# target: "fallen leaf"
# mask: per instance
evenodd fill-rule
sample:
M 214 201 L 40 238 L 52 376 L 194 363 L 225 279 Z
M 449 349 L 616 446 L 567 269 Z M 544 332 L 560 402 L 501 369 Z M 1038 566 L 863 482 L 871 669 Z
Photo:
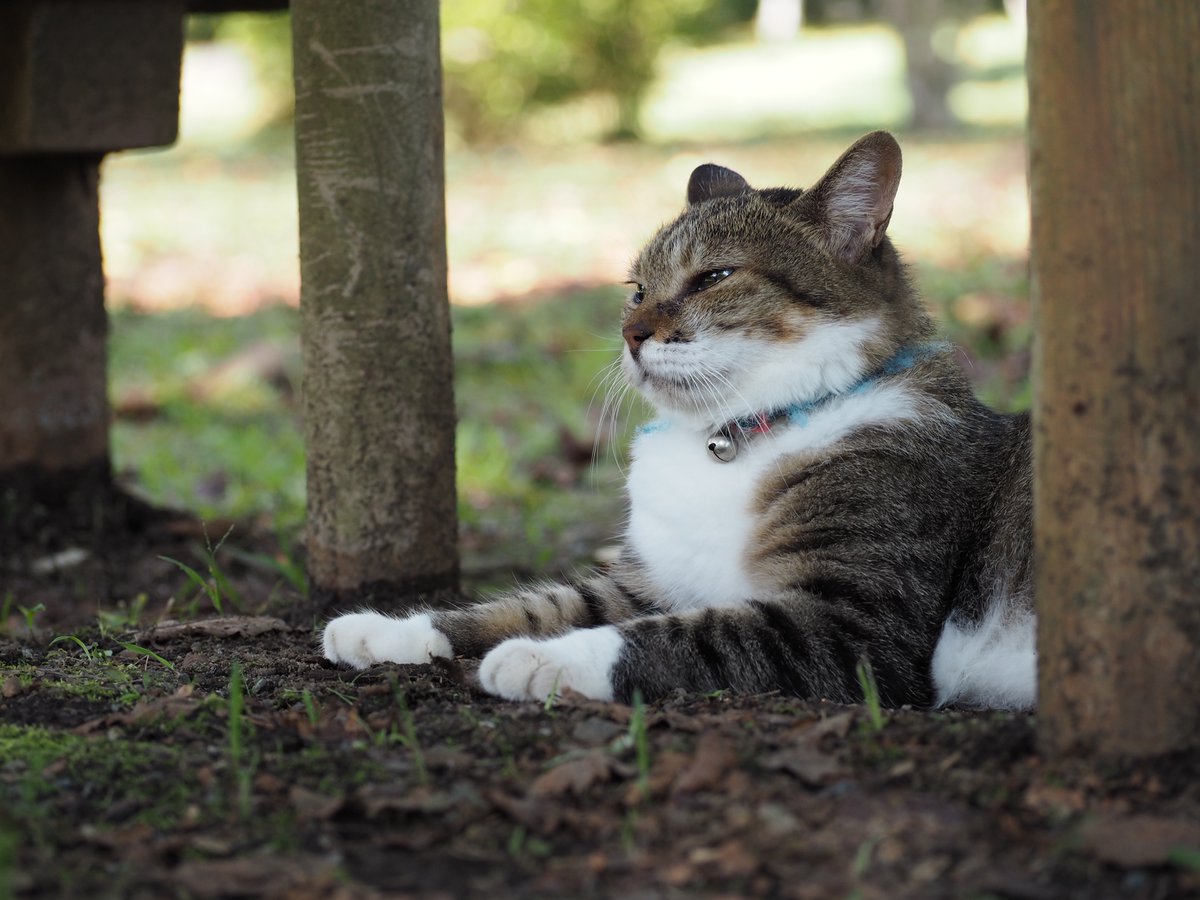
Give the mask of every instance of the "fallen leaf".
M 512 797 L 499 790 L 493 790 L 486 793 L 485 797 L 494 807 L 516 822 L 538 834 L 552 834 L 561 826 L 566 815 L 566 811 L 563 806 L 546 799 L 529 796 L 524 798 Z
M 734 839 L 714 848 L 703 847 L 693 850 L 689 855 L 689 861 L 697 865 L 713 866 L 723 877 L 746 876 L 757 869 L 759 861 L 748 852 L 744 844 L 739 839 Z
M 454 799 L 450 794 L 433 790 L 427 787 L 418 787 L 411 789 L 398 786 L 368 785 L 359 790 L 355 798 L 363 808 L 368 818 L 373 818 L 386 811 L 428 813 L 441 813 L 454 805 Z
M 1035 783 L 1025 793 L 1023 799 L 1024 804 L 1040 813 L 1058 815 L 1081 812 L 1086 806 L 1086 798 L 1081 790 L 1052 785 Z
M 297 857 L 264 856 L 214 860 L 196 860 L 183 863 L 170 873 L 172 894 L 179 890 L 197 897 L 262 896 L 277 897 L 289 891 L 303 888 L 314 880 L 327 878 L 334 873 L 335 863 L 329 860 L 313 857 Z
M 157 719 L 176 719 L 192 714 L 200 708 L 200 702 L 193 697 L 194 687 L 190 684 L 185 684 L 168 696 L 139 701 L 130 711 L 101 717 L 83 723 L 72 730 L 75 734 L 86 734 L 115 726 L 131 725 Z
M 582 744 L 593 746 L 607 744 L 618 735 L 623 733 L 624 729 L 611 721 L 597 717 L 590 717 L 577 724 L 572 733 L 572 739 Z
M 613 771 L 612 762 L 606 753 L 599 752 L 591 752 L 563 762 L 539 776 L 530 787 L 531 796 L 538 797 L 559 796 L 564 794 L 581 795 L 594 785 L 609 779 Z
M 288 801 L 302 822 L 314 820 L 322 821 L 330 818 L 343 808 L 344 802 L 342 797 L 323 794 L 295 784 L 288 792 Z
M 827 735 L 833 735 L 839 739 L 845 738 L 853 724 L 856 716 L 854 712 L 844 712 L 818 720 L 805 731 L 805 738 L 814 741 L 819 741 Z
M 819 787 L 841 774 L 843 766 L 833 757 L 806 743 L 771 753 L 759 760 L 759 765 L 768 770 L 786 771 L 811 787 Z
M 1194 822 L 1147 815 L 1135 815 L 1122 817 L 1108 817 L 1092 820 L 1083 826 L 1080 833 L 1082 849 L 1102 861 L 1126 868 L 1133 868 L 1165 864 L 1174 850 L 1186 847 L 1200 847 L 1200 825 Z
M 628 787 L 623 799 L 624 806 L 634 807 L 650 797 L 662 796 L 690 765 L 692 758 L 685 754 L 667 750 L 655 755 L 645 786 L 638 780 L 633 781 Z
M 695 754 L 689 766 L 680 775 L 673 787 L 673 792 L 677 794 L 690 793 L 715 787 L 721 784 L 736 765 L 737 760 L 733 746 L 725 737 L 717 733 L 709 733 L 702 736 L 698 742 Z
M 281 779 L 275 775 L 269 772 L 260 772 L 255 775 L 253 782 L 254 790 L 264 793 L 280 793 L 286 789 L 286 783 Z
M 136 639 L 140 644 L 149 641 L 167 641 L 182 638 L 199 636 L 220 637 L 255 637 L 272 632 L 285 632 L 293 629 L 282 620 L 275 617 L 265 616 L 226 616 L 183 623 L 170 620 L 163 622 L 137 633 Z

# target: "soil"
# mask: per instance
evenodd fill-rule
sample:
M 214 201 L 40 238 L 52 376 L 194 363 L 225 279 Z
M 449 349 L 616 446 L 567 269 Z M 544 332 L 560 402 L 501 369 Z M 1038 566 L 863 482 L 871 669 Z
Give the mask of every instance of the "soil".
M 783 696 L 683 695 L 634 708 L 564 696 L 551 705 L 502 703 L 475 687 L 476 661 L 344 672 L 319 656 L 315 624 L 287 614 L 301 598 L 267 561 L 279 555 L 271 540 L 228 564 L 224 616 L 166 555 L 205 572 L 202 539 L 179 523 L 100 542 L 35 575 L 37 552 L 4 574 L 25 612 L 9 601 L 0 626 L 0 897 L 273 897 L 498 896 L 895 898 L 899 897 L 1164 898 L 1200 896 L 1200 760 L 1193 756 L 1104 766 L 1040 758 L 1032 716 L 958 711 L 869 710 Z M 45 546 L 41 560 L 71 548 Z

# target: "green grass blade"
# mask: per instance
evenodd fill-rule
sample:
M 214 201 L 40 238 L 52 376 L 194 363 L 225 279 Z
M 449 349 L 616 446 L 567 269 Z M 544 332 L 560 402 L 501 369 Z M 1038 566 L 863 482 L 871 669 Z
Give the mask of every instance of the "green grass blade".
M 126 650 L 135 654 L 142 655 L 154 660 L 169 669 L 175 670 L 176 666 L 170 661 L 151 650 L 129 642 L 117 641 L 120 646 Z

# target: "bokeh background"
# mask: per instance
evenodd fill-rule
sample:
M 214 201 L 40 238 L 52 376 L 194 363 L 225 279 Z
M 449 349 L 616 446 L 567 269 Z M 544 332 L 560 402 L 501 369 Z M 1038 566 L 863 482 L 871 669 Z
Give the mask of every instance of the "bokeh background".
M 710 160 L 735 168 L 757 186 L 810 184 L 856 136 L 879 127 L 895 130 L 905 150 L 905 171 L 890 232 L 986 400 L 1006 410 L 1029 406 L 1028 211 L 1025 172 L 1024 18 L 1021 3 L 994 0 L 640 0 L 444 0 L 442 7 L 447 131 L 447 219 L 459 424 L 457 458 L 465 574 L 477 586 L 588 560 L 620 524 L 622 445 L 644 411 L 634 404 L 603 415 L 626 268 L 639 245 L 681 208 L 687 176 L 695 165 Z M 112 326 L 111 382 L 115 462 L 124 483 L 160 503 L 197 510 L 204 518 L 251 518 L 293 548 L 303 539 L 304 481 L 297 305 L 299 290 L 289 27 L 286 13 L 190 17 L 184 66 L 180 141 L 170 150 L 112 154 L 102 168 L 102 232 Z

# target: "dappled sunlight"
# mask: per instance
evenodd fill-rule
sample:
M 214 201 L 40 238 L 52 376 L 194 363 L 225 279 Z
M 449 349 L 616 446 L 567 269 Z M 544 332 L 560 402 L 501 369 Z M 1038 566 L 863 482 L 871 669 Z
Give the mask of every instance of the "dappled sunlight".
M 896 127 L 907 118 L 909 101 L 903 85 L 903 47 L 894 31 L 881 25 L 805 31 L 797 41 L 779 44 L 744 43 L 665 55 L 663 76 L 649 97 L 643 116 L 648 135 L 658 141 L 705 139 L 728 140 L 751 139 L 774 133 L 794 134 L 807 129 Z
M 634 252 L 653 230 L 679 213 L 688 174 L 695 165 L 713 160 L 740 170 L 754 185 L 808 185 L 843 150 L 853 133 L 901 123 L 907 114 L 902 45 L 889 27 L 869 26 L 806 29 L 796 41 L 774 44 L 740 43 L 666 51 L 642 114 L 648 137 L 682 144 L 576 142 L 551 146 L 525 141 L 488 149 L 455 148 L 447 157 L 447 205 L 450 293 L 454 303 L 477 305 L 513 297 L 621 282 Z M 249 137 L 275 109 L 235 45 L 205 44 L 189 47 L 184 70 L 181 142 L 169 151 L 117 153 L 106 159 L 102 184 L 102 231 L 111 308 L 165 309 L 199 306 L 217 315 L 234 315 L 279 303 L 296 305 L 299 293 L 297 214 L 292 136 L 284 129 Z M 950 268 L 977 256 L 1025 256 L 1028 217 L 1021 132 L 1006 137 L 901 137 L 907 159 L 892 232 L 911 258 Z M 950 103 L 967 121 L 1020 128 L 1024 94 L 1020 25 L 989 15 L 947 32 L 966 79 L 951 92 Z

